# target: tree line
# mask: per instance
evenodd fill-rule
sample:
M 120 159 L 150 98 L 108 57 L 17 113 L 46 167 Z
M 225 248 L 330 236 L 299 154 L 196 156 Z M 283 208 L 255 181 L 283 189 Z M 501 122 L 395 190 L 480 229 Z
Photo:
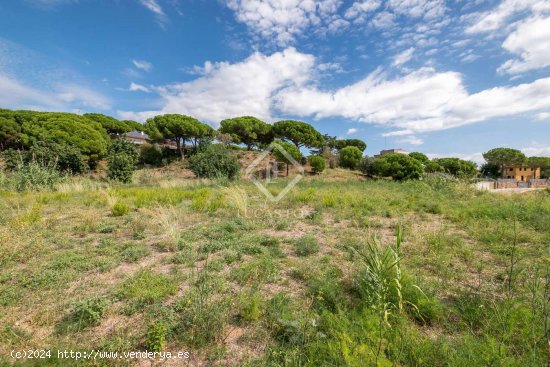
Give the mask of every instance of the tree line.
M 179 114 L 166 114 L 150 118 L 143 124 L 130 120 L 118 120 L 112 117 L 97 113 L 78 114 L 53 112 L 19 111 L 0 109 L 0 149 L 3 153 L 5 164 L 11 169 L 20 161 L 38 160 L 49 164 L 53 159 L 59 169 L 74 175 L 96 167 L 98 161 L 106 158 L 111 161 L 123 151 L 127 154 L 136 147 L 112 146 L 117 137 L 134 130 L 142 131 L 148 134 L 151 145 L 142 147 L 139 157 L 143 163 L 161 164 L 163 157 L 176 158 L 171 150 L 160 148 L 167 140 L 175 145 L 178 159 L 183 160 L 211 145 L 216 141 L 223 146 L 233 148 L 239 145 L 248 150 L 261 150 L 273 143 L 279 144 L 295 160 L 305 163 L 306 158 L 302 156 L 301 148 L 307 148 L 311 153 L 309 161 L 313 170 L 317 172 L 324 170 L 326 163 L 330 168 L 341 167 L 351 169 L 359 169 L 368 175 L 379 177 L 391 177 L 396 180 L 417 179 L 426 173 L 446 173 L 462 178 L 471 178 L 477 175 L 496 177 L 500 176 L 503 165 L 517 163 L 541 166 L 543 177 L 548 177 L 550 168 L 550 157 L 527 157 L 520 151 L 507 148 L 495 148 L 483 154 L 486 162 L 479 171 L 474 162 L 456 158 L 441 158 L 429 159 L 424 153 L 414 152 L 408 155 L 390 154 L 378 158 L 362 157 L 367 146 L 364 141 L 357 139 L 340 139 L 320 132 L 306 122 L 291 120 L 283 120 L 270 124 L 251 116 L 236 117 L 221 121 L 218 131 L 192 117 Z M 287 157 L 274 153 L 279 161 L 286 163 Z M 126 156 L 123 162 L 138 162 L 138 158 L 130 158 Z M 220 157 L 219 151 L 212 156 Z

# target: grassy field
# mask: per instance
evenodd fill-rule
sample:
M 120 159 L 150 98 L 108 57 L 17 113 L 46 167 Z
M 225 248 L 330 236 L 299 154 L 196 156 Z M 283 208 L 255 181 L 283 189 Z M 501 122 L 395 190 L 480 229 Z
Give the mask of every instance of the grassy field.
M 549 190 L 515 195 L 492 194 L 436 179 L 402 183 L 366 180 L 350 171 L 330 170 L 322 175 L 304 178 L 279 204 L 267 203 L 251 182 L 204 182 L 188 179 L 159 180 L 140 171 L 139 185 L 114 186 L 82 179 L 62 184 L 56 192 L 28 193 L 0 191 L 0 364 L 12 365 L 11 351 L 27 349 L 127 351 L 189 351 L 190 357 L 183 365 L 204 366 L 544 366 L 548 363 L 548 320 L 550 313 L 550 194 Z M 151 365 L 134 359 L 70 361 L 57 358 L 57 353 L 47 360 L 19 360 L 20 365 Z M 182 365 L 181 361 L 165 361 L 163 365 Z M 274 185 L 274 191 L 283 189 L 284 181 Z

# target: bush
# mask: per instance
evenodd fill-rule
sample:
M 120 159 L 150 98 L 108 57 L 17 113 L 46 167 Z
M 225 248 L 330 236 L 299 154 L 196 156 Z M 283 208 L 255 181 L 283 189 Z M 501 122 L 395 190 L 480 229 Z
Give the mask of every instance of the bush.
M 232 180 L 238 177 L 240 166 L 235 156 L 221 145 L 211 145 L 202 152 L 196 154 L 189 159 L 190 167 L 197 177 L 204 178 L 218 179 L 225 178 Z
M 318 252 L 319 248 L 319 243 L 315 237 L 311 236 L 305 236 L 296 241 L 295 246 L 295 254 L 298 256 L 308 256 Z
M 423 168 L 421 163 L 417 160 L 406 155 L 400 154 L 388 154 L 376 159 L 368 166 L 367 173 L 377 176 L 384 177 L 391 177 L 396 180 L 418 179 L 422 176 Z
M 138 159 L 138 153 L 133 143 L 122 139 L 117 139 L 108 149 L 108 175 L 109 179 L 127 183 L 131 182 L 133 173 L 136 167 Z
M 140 149 L 140 162 L 147 165 L 158 166 L 162 165 L 163 161 L 163 152 L 161 148 L 156 144 L 151 145 L 147 144 L 143 144 Z
M 29 163 L 33 161 L 45 166 L 53 166 L 60 172 L 71 174 L 79 174 L 87 171 L 89 168 L 85 158 L 78 149 L 73 146 L 64 144 L 58 144 L 50 142 L 41 142 L 32 146 L 29 150 L 19 151 L 8 149 L 2 153 L 5 163 L 6 168 L 10 170 L 15 170 L 20 162 Z
M 129 212 L 130 208 L 124 203 L 119 201 L 115 203 L 111 210 L 113 216 L 118 217 L 126 215 Z
M 63 177 L 57 170 L 55 165 L 51 163 L 45 166 L 33 161 L 29 163 L 19 163 L 15 170 L 12 178 L 17 191 L 32 191 L 53 190 L 56 184 L 62 181 Z
M 356 169 L 361 161 L 362 157 L 362 153 L 361 150 L 354 146 L 348 146 L 340 150 L 340 163 L 341 167 L 352 169 Z
M 419 152 L 411 152 L 410 154 L 409 152 L 409 157 L 413 158 L 425 165 L 426 164 L 429 162 L 429 158 L 423 153 Z
M 320 173 L 324 171 L 326 166 L 325 160 L 323 157 L 319 156 L 311 156 L 309 159 L 310 164 L 314 173 Z

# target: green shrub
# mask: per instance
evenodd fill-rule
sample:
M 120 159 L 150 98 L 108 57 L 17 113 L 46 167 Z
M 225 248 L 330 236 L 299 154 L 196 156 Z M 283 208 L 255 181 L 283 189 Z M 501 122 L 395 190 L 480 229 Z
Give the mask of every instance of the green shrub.
M 295 254 L 298 256 L 308 256 L 315 253 L 319 251 L 319 243 L 315 237 L 311 236 L 305 236 L 295 241 Z
M 356 169 L 359 165 L 361 161 L 362 157 L 362 153 L 360 149 L 354 146 L 348 146 L 340 150 L 339 158 L 341 167 L 346 168 L 352 169 Z
M 240 168 L 238 161 L 235 156 L 221 145 L 212 145 L 207 147 L 204 151 L 196 154 L 189 159 L 190 167 L 197 177 L 216 179 L 226 178 L 231 180 L 237 178 Z
M 45 166 L 33 161 L 27 163 L 22 162 L 18 164 L 12 177 L 16 191 L 32 191 L 53 190 L 56 184 L 62 181 L 64 177 L 57 170 L 55 165 L 51 163 Z
M 58 331 L 64 332 L 67 331 L 78 331 L 90 326 L 98 325 L 110 304 L 109 300 L 104 297 L 95 297 L 76 302 L 72 305 L 72 311 L 62 322 L 58 327 Z
M 323 157 L 319 156 L 312 156 L 308 158 L 312 169 L 314 173 L 320 173 L 324 171 L 326 166 L 325 160 Z
M 160 166 L 163 162 L 163 152 L 160 146 L 156 144 L 151 145 L 149 144 L 143 144 L 140 149 L 140 163 L 149 165 L 154 166 Z
M 112 215 L 116 217 L 124 216 L 124 215 L 128 214 L 130 209 L 128 205 L 120 201 L 117 201 L 114 205 L 111 210 Z
M 11 149 L 7 150 L 2 153 L 5 163 L 6 168 L 14 171 L 21 162 L 28 164 L 33 161 L 38 163 L 43 166 L 51 166 L 61 172 L 71 174 L 80 174 L 90 169 L 85 158 L 78 149 L 73 146 L 65 144 L 58 144 L 51 142 L 38 142 L 27 150 L 19 151 Z
M 163 322 L 155 321 L 149 325 L 146 335 L 146 347 L 148 351 L 156 352 L 160 352 L 164 349 L 166 341 L 166 337 L 168 329 L 166 324 Z
M 109 179 L 127 183 L 131 182 L 133 173 L 136 167 L 138 160 L 138 153 L 133 143 L 130 142 L 123 139 L 118 139 L 111 144 L 108 149 L 108 172 L 107 174 Z
M 396 180 L 418 179 L 422 176 L 423 170 L 422 163 L 415 159 L 403 154 L 388 154 L 373 160 L 367 169 L 367 173 L 375 176 L 384 177 L 391 177 Z
M 250 322 L 258 320 L 261 315 L 262 311 L 262 306 L 263 300 L 260 292 L 256 290 L 251 292 L 243 293 L 239 296 L 238 302 L 239 306 L 239 313 L 238 315 L 241 320 L 245 322 Z

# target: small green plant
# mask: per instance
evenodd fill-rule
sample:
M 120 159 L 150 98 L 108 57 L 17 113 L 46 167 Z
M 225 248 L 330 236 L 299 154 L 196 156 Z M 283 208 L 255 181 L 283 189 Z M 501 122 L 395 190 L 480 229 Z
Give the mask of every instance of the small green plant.
M 163 274 L 155 273 L 147 269 L 142 269 L 121 284 L 116 294 L 119 299 L 130 301 L 129 314 L 140 310 L 147 306 L 164 300 L 169 296 L 175 293 L 177 286 L 173 278 Z
M 132 181 L 132 176 L 138 161 L 139 155 L 133 143 L 123 139 L 119 139 L 114 142 L 111 145 L 108 149 L 108 155 L 107 159 L 108 163 L 108 178 L 112 180 L 119 181 L 123 183 L 128 183 Z
M 230 305 L 229 298 L 219 293 L 219 279 L 209 274 L 208 265 L 197 274 L 197 276 L 192 287 L 187 293 L 185 297 L 175 304 L 175 311 L 180 315 L 180 320 L 176 329 L 177 335 L 184 341 L 196 347 L 201 347 L 214 344 L 222 340 L 224 330 L 229 320 L 229 309 Z
M 310 157 L 309 158 L 309 162 L 313 172 L 316 173 L 320 173 L 324 171 L 326 166 L 326 163 L 324 158 L 320 156 L 312 156 Z
M 239 317 L 242 321 L 247 322 L 257 321 L 260 317 L 262 312 L 263 300 L 261 294 L 258 290 L 254 290 L 248 292 L 242 293 L 239 297 Z
M 71 313 L 67 315 L 58 327 L 58 331 L 62 332 L 71 331 L 78 331 L 90 326 L 94 326 L 98 325 L 110 304 L 109 300 L 104 297 L 93 297 L 73 303 Z
M 146 347 L 148 351 L 156 352 L 160 352 L 164 349 L 166 342 L 166 337 L 168 330 L 167 326 L 164 322 L 160 321 L 155 321 L 150 324 L 147 330 L 146 337 Z
M 129 213 L 130 209 L 128 205 L 120 201 L 117 201 L 114 205 L 111 210 L 111 212 L 114 217 L 118 217 L 123 216 Z
M 318 252 L 320 246 L 319 243 L 315 237 L 310 235 L 302 237 L 295 242 L 295 254 L 298 256 L 308 256 Z

